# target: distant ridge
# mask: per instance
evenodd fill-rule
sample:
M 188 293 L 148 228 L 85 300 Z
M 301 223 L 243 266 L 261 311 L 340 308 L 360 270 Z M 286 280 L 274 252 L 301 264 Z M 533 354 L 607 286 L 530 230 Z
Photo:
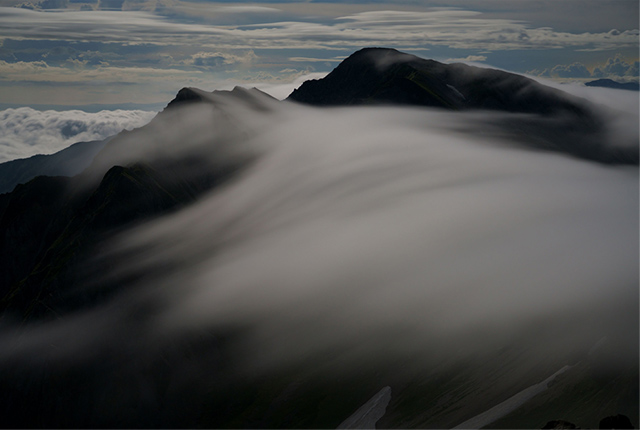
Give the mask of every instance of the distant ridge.
M 79 142 L 74 144 L 69 147 L 50 155 L 37 155 L 27 158 L 8 161 L 0 164 L 0 194 L 12 191 L 16 185 L 25 183 L 37 176 L 73 176 L 78 174 L 84 170 L 91 162 L 95 156 L 104 146 L 110 138 L 99 141 Z
M 610 79 L 599 79 L 594 81 L 586 82 L 585 85 L 591 87 L 603 87 L 607 88 L 627 90 L 636 91 L 640 91 L 640 83 L 636 82 L 632 82 L 622 83 L 614 81 Z

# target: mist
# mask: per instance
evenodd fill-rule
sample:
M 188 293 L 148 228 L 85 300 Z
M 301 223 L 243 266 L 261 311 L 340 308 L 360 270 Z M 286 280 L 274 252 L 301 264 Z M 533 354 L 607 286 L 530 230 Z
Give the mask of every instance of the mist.
M 323 111 L 298 107 L 248 141 L 247 145 L 266 151 L 239 179 L 181 212 L 135 230 L 112 246 L 127 257 L 120 270 L 160 270 L 160 276 L 146 280 L 147 288 L 163 291 L 170 306 L 157 317 L 162 331 L 202 325 L 252 327 L 251 342 L 260 342 L 261 359 L 294 359 L 323 352 L 374 348 L 390 330 L 391 353 L 406 354 L 403 348 L 427 350 L 426 355 L 449 353 L 481 332 L 480 349 L 519 335 L 516 328 L 569 317 L 573 326 L 565 334 L 555 328 L 535 351 L 542 357 L 560 340 L 588 349 L 603 335 L 595 327 L 614 333 L 625 332 L 627 321 L 600 321 L 601 308 L 627 310 L 632 317 L 636 308 L 638 256 L 638 176 L 636 168 L 613 168 L 553 154 L 534 152 L 464 133 L 451 132 L 462 118 L 444 113 L 403 109 L 340 109 Z M 169 275 L 161 267 L 171 267 Z
M 482 361 L 512 347 L 524 352 L 513 359 L 519 376 L 534 368 L 540 379 L 587 356 L 604 339 L 614 353 L 606 355 L 605 367 L 613 371 L 638 364 L 638 168 L 602 164 L 557 152 L 532 149 L 517 132 L 501 125 L 516 117 L 492 112 L 460 113 L 425 109 L 374 107 L 320 109 L 273 101 L 249 91 L 212 97 L 207 103 L 164 112 L 145 128 L 124 135 L 93 166 L 187 157 L 200 159 L 199 170 L 227 164 L 242 166 L 234 177 L 183 209 L 134 227 L 102 243 L 83 269 L 84 289 L 99 289 L 118 284 L 118 293 L 95 308 L 65 315 L 60 320 L 21 328 L 19 337 L 6 323 L 0 341 L 0 363 L 7 368 L 67 367 L 106 361 L 124 369 L 180 341 L 208 332 L 225 339 L 222 353 L 233 365 L 233 373 L 212 365 L 210 351 L 179 360 L 177 392 L 201 392 L 221 384 L 216 371 L 233 381 L 251 381 L 306 366 L 346 377 L 370 366 L 390 381 L 408 379 L 441 366 Z M 618 145 L 620 135 L 637 144 L 637 122 L 612 120 L 605 146 Z

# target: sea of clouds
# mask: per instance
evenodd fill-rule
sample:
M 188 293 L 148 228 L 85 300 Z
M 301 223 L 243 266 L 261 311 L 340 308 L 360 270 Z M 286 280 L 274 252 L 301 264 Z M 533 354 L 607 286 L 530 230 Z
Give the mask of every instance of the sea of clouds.
M 99 140 L 116 134 L 125 129 L 132 129 L 142 126 L 150 121 L 157 113 L 138 110 L 123 110 L 103 111 L 92 113 L 77 110 L 61 111 L 48 110 L 40 111 L 25 107 L 0 111 L 0 162 L 29 157 L 38 154 L 51 154 L 59 151 L 77 142 Z

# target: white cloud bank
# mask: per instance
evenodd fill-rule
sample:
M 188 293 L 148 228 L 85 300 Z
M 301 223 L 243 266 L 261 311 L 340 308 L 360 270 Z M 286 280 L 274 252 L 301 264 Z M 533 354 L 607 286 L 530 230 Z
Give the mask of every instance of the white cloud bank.
M 254 119 L 227 111 L 250 137 L 246 143 L 265 153 L 238 181 L 183 211 L 123 236 L 120 251 L 127 259 L 119 269 L 163 274 L 141 283 L 152 292 L 165 291 L 167 307 L 154 325 L 161 335 L 204 325 L 215 327 L 251 327 L 238 358 L 262 369 L 329 354 L 365 357 L 388 354 L 415 354 L 423 360 L 453 358 L 462 344 L 470 355 L 516 341 L 532 327 L 552 322 L 554 329 L 530 340 L 530 354 L 543 362 L 554 348 L 588 350 L 602 335 L 623 332 L 638 310 L 633 300 L 637 295 L 637 168 L 614 169 L 561 156 L 496 146 L 496 140 L 453 132 L 461 123 L 474 127 L 470 116 L 410 109 L 313 109 L 298 106 L 271 114 L 272 122 L 258 114 Z M 619 314 L 606 323 L 600 320 L 600 309 L 619 309 Z
M 211 328 L 249 327 L 246 337 L 237 338 L 238 363 L 265 370 L 328 354 L 365 360 L 391 353 L 415 357 L 414 365 L 469 356 L 519 342 L 528 343 L 529 356 L 546 363 L 576 349 L 585 354 L 602 336 L 633 335 L 637 321 L 638 244 L 637 167 L 613 168 L 548 152 L 528 151 L 511 134 L 487 133 L 483 126 L 498 114 L 461 114 L 420 109 L 386 108 L 316 109 L 241 94 L 212 96 L 216 107 L 192 106 L 168 115 L 143 131 L 126 135 L 113 149 L 121 164 L 154 153 L 173 158 L 193 155 L 219 163 L 244 151 L 255 152 L 257 159 L 236 180 L 185 209 L 130 231 L 113 243 L 110 277 L 141 280 L 134 287 L 142 295 L 124 293 L 119 299 L 118 312 L 141 307 L 150 296 L 159 306 L 149 320 L 147 338 L 153 343 L 205 326 Z M 100 332 L 90 336 L 66 336 L 65 344 L 75 351 L 83 339 L 102 339 Z M 621 351 L 619 359 L 636 360 L 637 349 Z M 637 117 L 635 123 L 619 124 L 637 134 Z M 92 330 L 78 319 L 78 333 Z M 65 332 L 74 320 L 69 318 L 59 329 Z M 188 133 L 188 145 L 174 145 Z
M 103 111 L 95 113 L 89 113 L 77 110 L 67 111 L 40 111 L 29 108 L 19 108 L 0 111 L 0 162 L 6 162 L 14 159 L 25 158 L 38 154 L 50 154 L 61 150 L 77 142 L 83 141 L 100 140 L 126 129 L 131 129 L 139 127 L 150 121 L 156 113 L 152 112 L 136 110 L 130 111 L 125 110 Z
M 608 59 L 605 63 L 597 65 L 590 70 L 583 63 L 577 62 L 569 64 L 560 64 L 553 67 L 542 70 L 532 70 L 527 73 L 537 76 L 557 78 L 607 78 L 624 81 L 633 80 L 637 81 L 639 73 L 639 61 L 634 61 L 628 62 L 619 56 Z

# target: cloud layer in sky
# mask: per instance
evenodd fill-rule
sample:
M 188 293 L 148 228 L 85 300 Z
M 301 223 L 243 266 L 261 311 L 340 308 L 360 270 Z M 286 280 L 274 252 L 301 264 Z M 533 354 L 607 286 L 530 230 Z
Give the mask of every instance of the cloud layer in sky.
M 38 154 L 51 154 L 63 149 L 74 143 L 82 141 L 100 140 L 126 129 L 136 128 L 145 124 L 155 116 L 155 112 L 141 111 L 128 111 L 120 110 L 91 113 L 80 111 L 39 111 L 29 108 L 19 108 L 0 111 L 0 162 L 21 158 L 25 158 Z
M 51 13 L 19 8 L 1 8 L 0 15 L 4 37 L 50 40 L 169 44 L 190 44 L 231 49 L 279 48 L 296 49 L 325 49 L 367 45 L 375 43 L 407 48 L 423 48 L 427 45 L 442 45 L 450 48 L 496 50 L 531 49 L 557 49 L 572 46 L 598 50 L 637 46 L 638 30 L 573 33 L 558 31 L 545 27 L 534 28 L 520 21 L 482 17 L 482 13 L 476 11 L 440 8 L 423 11 L 378 10 L 359 12 L 319 22 L 301 19 L 275 22 L 258 22 L 251 24 L 231 26 L 212 25 L 207 23 L 185 23 L 146 11 L 66 11 L 62 13 Z
M 4 102 L 25 105 L 37 103 L 99 103 L 136 102 L 153 103 L 162 101 L 184 86 L 197 86 L 210 90 L 230 87 L 230 83 L 257 82 L 279 84 L 292 81 L 304 73 L 327 73 L 344 57 L 363 47 L 384 46 L 404 50 L 437 60 L 466 59 L 518 72 L 550 70 L 548 77 L 586 72 L 564 64 L 581 63 L 589 70 L 613 57 L 632 65 L 638 58 L 638 25 L 628 17 L 638 15 L 638 6 L 636 1 L 576 1 L 543 2 L 544 12 L 528 3 L 499 0 L 477 2 L 453 1 L 450 7 L 443 8 L 429 1 L 417 2 L 264 3 L 260 6 L 244 4 L 177 1 L 104 1 L 98 2 L 39 2 L 35 10 L 22 7 L 0 7 L 0 95 Z M 20 6 L 11 0 L 0 0 L 0 5 Z M 55 4 L 64 8 L 44 10 Z M 65 83 L 63 89 L 53 83 Z
M 619 80 L 637 80 L 639 71 L 639 61 L 627 62 L 618 56 L 610 58 L 604 63 L 599 64 L 591 69 L 591 70 L 581 62 L 575 62 L 571 64 L 560 64 L 553 67 L 542 70 L 532 70 L 527 73 L 539 76 L 555 78 L 609 78 Z

